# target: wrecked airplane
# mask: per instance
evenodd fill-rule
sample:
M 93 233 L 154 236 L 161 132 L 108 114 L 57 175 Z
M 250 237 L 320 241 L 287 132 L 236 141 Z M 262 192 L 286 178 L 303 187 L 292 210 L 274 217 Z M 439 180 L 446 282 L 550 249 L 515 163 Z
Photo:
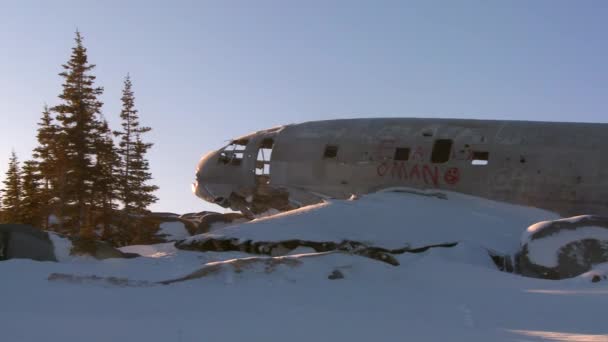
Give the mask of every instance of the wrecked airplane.
M 319 202 L 325 197 L 341 199 L 394 187 L 447 190 L 510 203 L 546 209 L 567 216 L 590 214 L 608 216 L 608 169 L 605 164 L 605 137 L 608 132 L 608 124 L 446 119 L 396 118 L 350 119 L 309 122 L 278 127 L 253 133 L 233 140 L 222 149 L 208 153 L 199 161 L 193 190 L 199 198 L 243 213 L 250 218 L 271 210 L 284 211 Z
M 193 191 L 199 198 L 242 213 L 250 219 L 268 212 L 289 210 L 321 202 L 326 198 L 345 199 L 389 189 L 423 195 L 456 192 L 496 201 L 548 210 L 564 217 L 581 215 L 565 221 L 579 222 L 562 231 L 563 221 L 546 221 L 530 226 L 523 234 L 525 238 L 515 256 L 487 249 L 490 256 L 500 270 L 551 279 L 568 278 L 591 270 L 594 265 L 608 261 L 606 226 L 608 211 L 608 169 L 604 158 L 606 145 L 603 141 L 608 132 L 608 124 L 516 121 L 402 118 L 317 121 L 283 126 L 261 131 L 234 139 L 225 147 L 207 154 L 199 161 Z M 276 251 L 292 250 L 304 246 L 319 250 L 343 250 L 340 244 L 331 245 L 301 240 L 274 243 L 212 238 L 195 242 L 182 242 L 175 245 L 180 249 L 241 251 L 274 255 Z M 390 263 L 394 251 L 357 244 L 363 255 Z M 602 229 L 589 224 L 603 221 Z M 344 241 L 344 246 L 351 246 L 352 242 Z

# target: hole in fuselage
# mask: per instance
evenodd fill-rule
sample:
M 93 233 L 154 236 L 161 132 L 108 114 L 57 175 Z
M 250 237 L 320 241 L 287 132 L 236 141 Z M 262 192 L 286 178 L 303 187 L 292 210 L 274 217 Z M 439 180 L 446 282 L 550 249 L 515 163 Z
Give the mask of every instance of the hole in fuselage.
M 324 159 L 333 159 L 337 157 L 338 150 L 338 146 L 334 145 L 327 145 L 325 148 L 323 156 Z
M 452 139 L 439 139 L 434 142 L 431 158 L 431 163 L 444 163 L 448 161 L 450 157 L 451 150 L 452 144 Z
M 261 141 L 257 154 L 255 170 L 256 180 L 257 184 L 270 184 L 270 171 L 271 161 L 274 144 L 274 140 L 271 138 L 266 138 Z
M 483 166 L 488 165 L 489 161 L 489 152 L 483 151 L 474 151 L 472 155 L 472 157 L 471 164 L 475 166 Z

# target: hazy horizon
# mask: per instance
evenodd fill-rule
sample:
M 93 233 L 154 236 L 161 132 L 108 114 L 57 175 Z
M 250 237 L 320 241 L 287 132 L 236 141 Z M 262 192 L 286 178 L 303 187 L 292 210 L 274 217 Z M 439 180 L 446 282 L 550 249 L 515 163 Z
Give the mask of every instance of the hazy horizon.
M 608 46 L 604 38 L 608 28 L 608 1 L 510 1 L 427 1 L 415 2 L 393 1 L 320 1 L 298 2 L 272 1 L 174 1 L 90 2 L 74 1 L 23 1 L 0 4 L 0 35 L 5 46 L 0 57 L 0 114 L 4 120 L 0 132 L 0 178 L 4 177 L 12 148 L 22 161 L 28 158 L 36 144 L 36 129 L 44 104 L 57 105 L 62 81 L 58 74 L 70 55 L 76 28 L 82 33 L 90 62 L 96 65 L 97 85 L 105 88 L 103 113 L 113 129 L 119 129 L 120 95 L 125 74 L 131 74 L 142 123 L 154 129 L 146 138 L 155 145 L 148 154 L 160 201 L 150 208 L 156 211 L 188 212 L 220 209 L 195 197 L 190 189 L 198 159 L 208 151 L 222 147 L 230 138 L 277 125 L 324 119 L 359 117 L 436 117 L 560 121 L 608 122 L 606 111 L 608 83 Z

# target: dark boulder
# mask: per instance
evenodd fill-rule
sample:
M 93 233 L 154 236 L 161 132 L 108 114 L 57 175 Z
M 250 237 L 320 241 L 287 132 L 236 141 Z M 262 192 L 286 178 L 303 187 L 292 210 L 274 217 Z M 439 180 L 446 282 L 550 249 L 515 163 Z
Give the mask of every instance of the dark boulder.
M 344 274 L 339 270 L 333 270 L 333 271 L 329 276 L 328 274 L 328 279 L 332 280 L 343 279 L 344 279 Z
M 124 253 L 119 250 L 114 248 L 107 243 L 100 241 L 83 240 L 78 238 L 71 238 L 57 234 L 44 231 L 28 225 L 12 224 L 0 224 L 0 260 L 17 259 L 29 259 L 39 261 L 58 261 L 58 255 L 89 255 L 98 259 L 115 258 L 129 258 L 138 256 L 130 253 Z M 55 241 L 63 241 L 60 246 L 55 246 Z M 53 234 L 53 238 L 49 235 Z
M 559 220 L 541 222 L 529 227 L 523 238 L 520 251 L 516 257 L 518 271 L 522 274 L 528 276 L 549 279 L 561 279 L 574 277 L 591 270 L 594 265 L 608 262 L 608 218 L 599 216 L 585 215 Z
M 0 260 L 15 259 L 30 259 L 38 261 L 57 261 L 54 251 L 54 247 L 52 242 L 48 235 L 48 233 L 28 225 L 10 224 L 0 224 Z

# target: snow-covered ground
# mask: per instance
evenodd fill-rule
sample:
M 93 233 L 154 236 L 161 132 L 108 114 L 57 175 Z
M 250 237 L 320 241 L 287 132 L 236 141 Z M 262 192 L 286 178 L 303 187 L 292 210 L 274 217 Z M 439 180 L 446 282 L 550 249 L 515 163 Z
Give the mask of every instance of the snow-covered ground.
M 489 258 L 485 247 L 509 253 L 517 249 L 522 232 L 533 222 L 556 219 L 556 214 L 448 193 L 447 199 L 402 193 L 383 193 L 363 197 L 355 201 L 336 201 L 214 231 L 213 235 L 264 241 L 303 239 L 323 241 L 356 240 L 387 248 L 459 241 L 457 247 L 428 249 L 425 253 L 395 255 L 401 265 L 396 267 L 364 257 L 340 253 L 299 253 L 274 258 L 234 252 L 191 252 L 178 250 L 171 244 L 125 247 L 122 251 L 143 254 L 142 258 L 97 260 L 90 258 L 72 258 L 60 263 L 11 260 L 0 263 L 0 341 L 320 341 L 608 341 L 608 284 L 604 281 L 592 283 L 587 275 L 560 281 L 534 279 L 497 271 Z

